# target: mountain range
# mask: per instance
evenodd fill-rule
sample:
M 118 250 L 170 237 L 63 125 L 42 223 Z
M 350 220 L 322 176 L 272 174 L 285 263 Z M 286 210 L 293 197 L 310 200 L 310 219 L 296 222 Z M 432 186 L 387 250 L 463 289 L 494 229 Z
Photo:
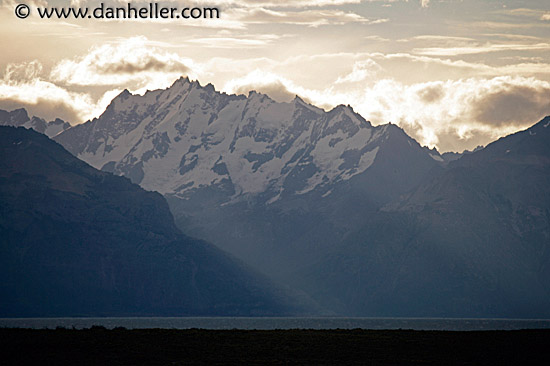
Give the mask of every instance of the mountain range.
M 184 235 L 177 229 L 165 199 L 159 193 L 146 191 L 125 178 L 99 171 L 74 157 L 61 146 L 43 135 L 24 128 L 0 127 L 0 278 L 0 317 L 130 316 L 213 316 L 290 315 L 301 311 L 296 301 L 284 291 L 275 287 L 270 282 L 210 244 Z
M 58 118 L 49 122 L 39 117 L 34 116 L 30 118 L 27 112 L 24 108 L 22 108 L 11 111 L 0 110 L 0 126 L 7 126 L 31 128 L 50 137 L 52 137 L 67 129 L 72 126 L 68 123 Z
M 282 279 L 306 262 L 315 260 L 320 248 L 331 247 L 364 216 L 374 213 L 377 208 L 413 188 L 444 160 L 438 153 L 422 147 L 395 125 L 373 126 L 349 107 L 341 105 L 328 112 L 308 104 L 297 97 L 290 103 L 277 103 L 266 95 L 251 92 L 248 97 L 217 92 L 212 85 L 201 86 L 198 82 L 181 77 L 169 89 L 146 92 L 142 97 L 125 91 L 115 98 L 99 118 L 74 127 L 56 136 L 55 140 L 76 156 L 99 169 L 126 176 L 146 189 L 160 192 L 167 198 L 180 228 L 190 235 L 203 238 L 234 254 L 271 276 Z
M 71 153 L 99 170 L 124 176 L 148 190 L 160 192 L 167 199 L 177 225 L 185 234 L 211 242 L 278 282 L 305 292 L 330 313 L 351 316 L 539 317 L 550 317 L 549 249 L 550 239 L 549 160 L 549 117 L 529 129 L 501 139 L 482 149 L 462 154 L 444 154 L 420 145 L 395 124 L 374 126 L 344 104 L 326 112 L 297 98 L 288 103 L 278 103 L 268 96 L 252 91 L 248 96 L 220 93 L 210 84 L 205 86 L 183 77 L 168 88 L 134 95 L 126 90 L 116 97 L 99 118 L 69 128 L 53 137 Z

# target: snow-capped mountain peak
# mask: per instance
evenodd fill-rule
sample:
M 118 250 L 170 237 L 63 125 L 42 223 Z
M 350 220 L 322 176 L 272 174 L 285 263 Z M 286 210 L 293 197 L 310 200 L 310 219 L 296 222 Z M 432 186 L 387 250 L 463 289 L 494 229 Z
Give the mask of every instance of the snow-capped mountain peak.
M 55 138 L 74 154 L 95 167 L 126 176 L 147 189 L 184 198 L 203 188 L 217 188 L 233 198 L 263 194 L 270 203 L 283 192 L 300 195 L 317 189 L 328 191 L 327 187 L 336 182 L 345 181 L 367 170 L 375 160 L 386 131 L 384 126 L 374 127 L 348 106 L 340 105 L 327 112 L 305 102 L 299 97 L 288 103 L 280 103 L 261 93 L 251 90 L 248 96 L 220 93 L 210 84 L 204 86 L 186 77 L 177 80 L 167 89 L 147 92 L 143 95 L 132 95 L 127 89 L 118 95 L 99 118 L 75 127 Z

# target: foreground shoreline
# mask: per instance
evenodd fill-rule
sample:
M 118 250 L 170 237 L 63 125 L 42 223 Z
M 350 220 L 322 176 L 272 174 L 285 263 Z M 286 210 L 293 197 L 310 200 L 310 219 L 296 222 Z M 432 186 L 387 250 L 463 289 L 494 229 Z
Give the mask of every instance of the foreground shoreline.
M 0 328 L 0 362 L 5 365 L 63 365 L 67 364 L 90 365 L 180 365 L 199 364 L 212 365 L 233 364 L 250 365 L 306 364 L 323 365 L 338 364 L 405 365 L 550 365 L 550 330 L 472 331 L 359 330 L 211 330 L 139 329 L 131 330 L 120 328 L 109 330 L 100 326 L 80 330 L 64 329 L 39 329 Z

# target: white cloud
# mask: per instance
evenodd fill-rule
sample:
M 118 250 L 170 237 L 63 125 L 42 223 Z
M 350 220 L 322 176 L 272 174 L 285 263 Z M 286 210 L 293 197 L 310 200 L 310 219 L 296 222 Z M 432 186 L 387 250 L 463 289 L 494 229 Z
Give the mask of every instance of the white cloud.
M 203 47 L 214 48 L 227 48 L 232 49 L 237 47 L 241 48 L 264 47 L 281 38 L 280 36 L 272 35 L 248 35 L 244 37 L 234 37 L 229 35 L 225 35 L 224 32 L 219 32 L 221 36 L 199 38 L 195 38 L 187 41 L 187 43 L 195 44 L 199 44 Z
M 310 56 L 301 56 L 288 59 L 280 63 L 258 59 L 251 67 L 275 72 L 288 78 L 298 84 L 311 89 L 324 89 L 328 85 L 338 92 L 350 92 L 368 86 L 381 79 L 391 79 L 398 80 L 405 85 L 449 79 L 454 80 L 476 77 L 491 78 L 504 75 L 535 76 L 543 80 L 550 80 L 550 64 L 543 59 L 513 59 L 499 65 L 489 65 L 479 62 L 469 62 L 462 60 L 414 55 L 407 53 L 335 53 Z
M 7 84 L 31 81 L 40 77 L 41 76 L 43 67 L 41 63 L 36 60 L 31 61 L 18 64 L 13 63 L 6 66 L 3 77 L 3 81 Z
M 344 77 L 339 77 L 335 82 L 336 84 L 349 83 L 363 82 L 368 79 L 373 79 L 382 69 L 373 59 L 369 58 L 369 59 L 357 61 L 354 63 L 352 72 Z
M 121 89 L 106 90 L 97 100 L 87 93 L 71 91 L 44 78 L 42 64 L 36 61 L 17 64 L 8 64 L 0 80 L 0 109 L 9 110 L 20 108 L 25 108 L 31 116 L 37 116 L 49 120 L 60 118 L 75 125 L 102 114 L 114 97 L 121 93 Z
M 183 58 L 174 53 L 167 52 L 152 44 L 144 37 L 133 37 L 117 43 L 107 44 L 92 48 L 87 55 L 70 60 L 63 60 L 54 67 L 50 76 L 52 80 L 70 85 L 84 85 L 127 86 L 135 90 L 146 88 L 151 89 L 168 86 L 175 79 L 182 75 L 193 75 L 189 66 L 193 64 L 190 59 Z
M 383 80 L 361 92 L 347 97 L 358 112 L 375 123 L 394 122 L 402 127 L 422 144 L 437 147 L 443 151 L 471 149 L 480 144 L 486 144 L 492 140 L 533 124 L 546 115 L 550 114 L 550 83 L 532 78 L 512 77 L 505 76 L 489 79 L 475 78 L 404 85 L 394 80 Z
M 534 18 L 544 18 L 545 15 L 550 15 L 547 11 L 543 10 L 528 8 L 516 8 L 514 9 L 506 9 L 501 11 L 501 13 L 508 15 L 523 17 Z M 546 19 L 542 19 L 540 20 L 544 20 Z
M 246 94 L 253 90 L 268 95 L 273 99 L 279 102 L 287 102 L 293 99 L 296 94 L 304 90 L 295 85 L 291 81 L 276 74 L 257 69 L 242 77 L 233 79 L 226 83 L 222 90 L 228 93 L 241 94 Z
M 246 9 L 241 8 L 227 11 L 228 16 L 243 22 L 251 24 L 256 23 L 260 24 L 265 23 L 274 24 L 272 23 L 288 24 L 305 25 L 315 27 L 322 25 L 336 24 L 338 25 L 350 23 L 379 24 L 389 21 L 386 19 L 379 19 L 371 20 L 355 13 L 342 11 L 337 9 L 322 9 L 298 11 L 279 11 L 262 8 Z
M 72 123 L 80 123 L 92 114 L 94 107 L 93 101 L 88 94 L 69 91 L 42 78 L 42 65 L 36 61 L 25 63 L 7 65 L 3 77 L 0 81 L 0 108 L 9 110 L 24 107 L 28 110 L 30 115 L 36 115 L 40 117 L 48 119 L 61 118 Z
M 413 53 L 421 55 L 442 56 L 451 56 L 486 53 L 492 52 L 513 51 L 545 51 L 550 50 L 550 43 L 522 44 L 514 44 L 508 43 L 506 44 L 495 44 L 473 45 L 462 47 L 441 47 L 419 48 L 414 49 Z

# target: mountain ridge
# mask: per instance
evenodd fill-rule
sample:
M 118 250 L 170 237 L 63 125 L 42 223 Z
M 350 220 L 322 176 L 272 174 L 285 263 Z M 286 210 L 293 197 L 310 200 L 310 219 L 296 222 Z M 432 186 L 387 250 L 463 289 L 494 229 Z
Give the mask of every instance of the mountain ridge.
M 74 157 L 60 145 L 33 130 L 1 126 L 0 131 L 0 234 L 0 276 L 3 280 L 0 286 L 0 314 L 10 317 L 43 316 L 222 316 L 290 315 L 303 311 L 303 305 L 296 304 L 293 297 L 208 243 L 183 235 L 176 227 L 165 199 L 158 193 L 145 191 L 125 178 L 99 171 Z
M 264 191 L 268 185 L 274 184 L 281 188 L 285 182 L 273 182 L 272 177 L 284 175 L 293 170 L 299 175 L 298 159 L 313 159 L 322 170 L 318 176 L 309 176 L 310 182 L 305 182 L 299 191 L 315 189 L 323 180 L 346 179 L 366 169 L 377 152 L 373 150 L 366 150 L 361 142 L 377 138 L 371 135 L 397 126 L 389 125 L 375 128 L 349 107 L 340 105 L 327 112 L 305 103 L 298 98 L 288 103 L 277 103 L 266 95 L 251 91 L 248 97 L 217 92 L 211 84 L 203 87 L 187 78 L 180 78 L 169 89 L 150 91 L 141 96 L 131 95 L 127 90 L 116 97 L 101 117 L 77 126 L 55 138 L 69 150 L 97 168 L 107 169 L 126 176 L 145 187 L 162 193 L 184 196 L 185 192 L 206 185 L 227 183 L 239 194 L 253 194 Z M 172 175 L 163 182 L 153 180 L 144 173 L 143 165 L 151 165 L 150 161 L 167 156 L 172 159 L 171 166 L 179 166 L 176 173 L 173 167 L 162 175 Z M 206 156 L 200 150 L 218 149 L 216 161 L 211 152 Z M 244 174 L 258 177 L 252 182 L 241 179 Z M 246 159 L 248 168 L 233 160 Z M 172 150 L 188 153 L 171 157 Z M 117 140 L 126 134 L 126 146 Z M 329 140 L 321 138 L 323 133 L 334 136 Z M 331 158 L 337 158 L 341 164 L 331 163 Z M 357 146 L 349 146 L 349 141 L 356 141 Z M 288 151 L 294 145 L 299 146 L 293 151 Z M 78 137 L 88 134 L 88 140 Z M 303 151 L 315 153 L 311 157 Z M 220 173 L 208 175 L 207 171 Z M 166 180 L 172 180 L 172 184 L 166 184 Z M 348 145 L 338 144 L 344 140 Z M 316 149 L 318 143 L 323 145 Z
M 8 126 L 32 128 L 36 131 L 44 134 L 50 137 L 52 137 L 71 127 L 69 123 L 57 118 L 55 120 L 47 122 L 46 120 L 36 116 L 29 118 L 27 111 L 23 108 L 21 108 L 11 111 L 0 110 L 0 126 Z

